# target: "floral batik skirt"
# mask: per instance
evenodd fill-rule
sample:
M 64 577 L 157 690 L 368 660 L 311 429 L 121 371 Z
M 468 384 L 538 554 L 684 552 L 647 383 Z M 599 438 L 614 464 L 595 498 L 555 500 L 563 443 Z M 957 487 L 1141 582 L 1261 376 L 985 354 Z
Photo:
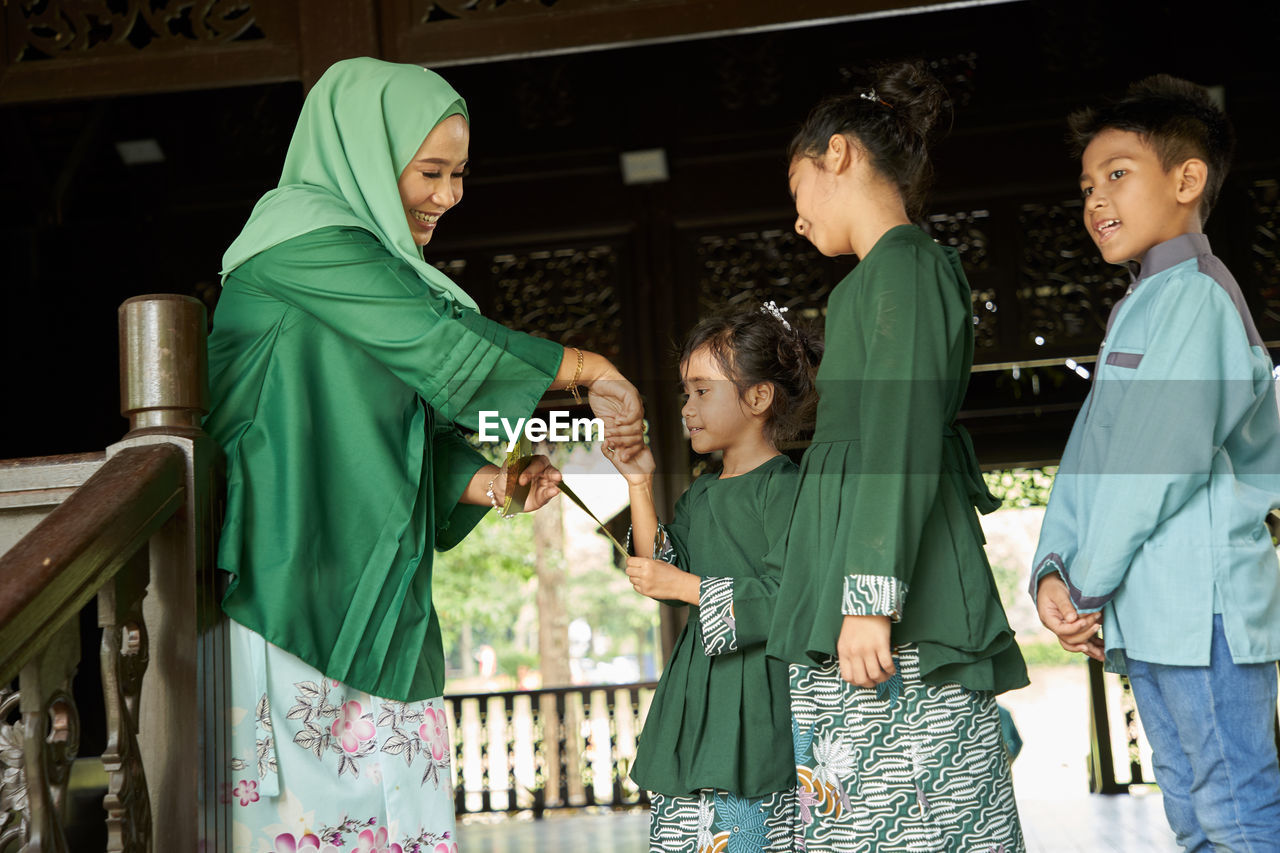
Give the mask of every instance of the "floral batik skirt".
M 670 796 L 651 791 L 650 851 L 663 853 L 787 853 L 792 850 L 793 824 L 795 813 L 795 789 L 790 789 L 756 798 L 740 797 L 722 790 L 705 789 L 692 796 Z
M 790 666 L 794 743 L 798 776 L 795 850 L 849 853 L 892 853 L 896 851 L 930 851 L 934 853 L 1012 853 L 1025 849 L 997 707 L 993 694 L 970 691 L 954 683 L 938 686 L 922 683 L 915 646 L 907 645 L 894 648 L 895 676 L 875 688 L 861 688 L 842 681 L 836 663 L 820 667 Z
M 233 620 L 230 631 L 232 685 L 230 755 L 231 781 L 222 795 L 230 801 L 234 853 L 457 853 L 451 779 L 449 736 L 442 698 L 407 703 L 382 699 L 337 682 Z

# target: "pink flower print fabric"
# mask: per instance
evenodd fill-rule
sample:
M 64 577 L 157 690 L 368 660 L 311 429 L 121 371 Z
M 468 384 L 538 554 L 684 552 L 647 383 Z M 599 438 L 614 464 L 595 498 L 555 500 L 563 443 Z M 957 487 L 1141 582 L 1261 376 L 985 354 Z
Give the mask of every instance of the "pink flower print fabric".
M 371 720 L 361 718 L 363 711 L 361 704 L 356 701 L 348 701 L 342 707 L 342 715 L 331 725 L 331 733 L 335 738 L 339 738 L 344 751 L 351 754 L 360 752 L 360 742 L 371 740 L 376 734 L 375 726 Z
M 432 708 L 426 708 L 425 713 L 425 721 L 419 728 L 419 736 L 429 746 L 433 760 L 438 762 L 443 760 L 448 753 L 449 743 L 447 724 L 443 711 L 438 712 Z
M 257 802 L 260 798 L 258 791 L 258 782 L 251 780 L 241 780 L 233 790 L 233 795 L 239 799 L 240 806 L 247 806 L 251 803 Z
M 369 829 L 364 830 L 359 834 L 356 846 L 351 849 L 350 853 L 403 853 L 403 847 L 398 843 L 388 844 L 388 834 L 385 827 L 379 827 L 376 832 Z
M 245 840 L 244 853 L 437 853 L 453 853 L 455 826 L 447 707 L 440 697 L 406 703 L 375 696 L 335 681 L 233 621 L 231 625 L 232 670 L 243 677 L 232 680 L 231 737 L 224 760 L 232 771 L 226 789 L 217 791 L 232 803 L 232 832 Z
M 317 835 L 307 832 L 300 837 L 296 837 L 291 833 L 285 833 L 277 836 L 275 840 L 275 853 L 343 853 L 339 849 L 330 844 L 321 844 L 321 840 Z

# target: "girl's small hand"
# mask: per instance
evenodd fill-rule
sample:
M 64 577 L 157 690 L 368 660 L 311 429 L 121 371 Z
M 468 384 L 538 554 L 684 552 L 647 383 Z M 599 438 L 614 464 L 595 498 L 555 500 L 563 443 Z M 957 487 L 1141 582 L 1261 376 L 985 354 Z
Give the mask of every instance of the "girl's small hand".
M 538 455 L 533 457 L 520 476 L 519 481 L 521 485 L 532 484 L 522 512 L 532 512 L 543 506 L 559 494 L 559 484 L 562 480 L 562 473 L 552 465 L 548 457 L 544 455 Z
M 627 575 L 634 589 L 641 594 L 657 600 L 677 600 L 696 605 L 699 601 L 700 585 L 700 578 L 684 571 L 668 563 L 641 557 L 630 557 L 627 561 Z
M 841 678 L 847 682 L 862 687 L 870 688 L 889 679 L 895 671 L 890 642 L 891 624 L 888 616 L 855 616 L 845 615 L 837 644 L 838 659 Z
M 606 442 L 602 447 L 602 451 L 620 473 L 624 475 L 630 484 L 637 485 L 644 485 L 650 481 L 656 469 L 656 465 L 651 451 L 648 446 L 643 446 L 633 459 L 624 462 L 620 457 L 622 455 L 617 452 Z

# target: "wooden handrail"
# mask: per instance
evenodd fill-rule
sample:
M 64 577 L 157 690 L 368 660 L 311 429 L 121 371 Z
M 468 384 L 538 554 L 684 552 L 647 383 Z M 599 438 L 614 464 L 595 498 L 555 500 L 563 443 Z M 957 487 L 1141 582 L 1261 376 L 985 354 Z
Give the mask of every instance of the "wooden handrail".
M 100 470 L 0 558 L 0 684 L 7 684 L 36 652 L 41 639 L 51 636 L 72 618 L 181 505 L 184 499 L 186 460 L 180 447 L 160 443 L 124 449 L 107 461 Z

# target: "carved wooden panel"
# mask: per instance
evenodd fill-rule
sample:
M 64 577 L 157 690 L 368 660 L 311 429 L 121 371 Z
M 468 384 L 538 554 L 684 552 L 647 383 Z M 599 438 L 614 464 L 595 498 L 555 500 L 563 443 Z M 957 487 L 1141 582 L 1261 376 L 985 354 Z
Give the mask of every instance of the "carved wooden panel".
M 644 0 L 413 0 L 411 5 L 415 19 L 423 23 L 451 20 L 503 19 L 538 14 L 553 8 L 560 12 L 572 12 L 586 10 L 596 10 L 631 5 Z
M 567 346 L 576 346 L 603 354 L 616 364 L 620 354 L 623 320 L 619 289 L 620 266 L 618 248 L 607 244 L 590 244 L 583 246 L 540 249 L 492 255 L 488 269 L 496 302 L 486 315 L 510 328 L 537 334 Z
M 11 34 L 11 62 L 45 61 L 59 56 L 167 50 L 188 50 L 231 42 L 254 41 L 266 38 L 251 0 L 115 0 L 30 0 L 8 5 Z
M 709 60 L 714 72 L 715 87 L 721 107 L 728 111 L 773 107 L 782 99 L 783 73 L 780 57 L 782 53 L 775 38 L 739 40 L 716 40 Z
M 467 266 L 467 258 L 460 258 L 444 259 L 431 262 L 435 268 L 442 272 L 455 282 L 461 285 L 463 284 Z
M 1280 182 L 1275 179 L 1262 179 L 1254 181 L 1249 191 L 1254 218 L 1250 242 L 1251 272 L 1258 289 L 1259 302 L 1253 309 L 1260 312 L 1259 326 L 1280 324 Z
M 927 220 L 928 231 L 939 243 L 954 247 L 960 255 L 971 290 L 975 327 L 975 350 L 993 349 L 999 346 L 998 312 L 999 308 L 997 290 L 989 283 L 991 267 L 987 223 L 991 215 L 987 209 L 931 214 Z
M 1102 338 L 1111 307 L 1124 293 L 1129 281 L 1127 270 L 1104 262 L 1083 228 L 1081 202 L 1076 200 L 1054 204 L 1026 204 L 1021 207 L 1019 218 L 1024 241 L 1018 267 L 1017 298 L 1022 324 L 1018 347 L 1087 344 L 1092 350 Z
M 822 256 L 809 242 L 789 229 L 754 229 L 701 234 L 695 240 L 695 275 L 699 315 L 727 306 L 771 300 L 805 316 L 817 316 L 824 308 L 828 294 L 837 282 L 821 264 Z
M 744 32 L 806 21 L 829 20 L 929 5 L 929 0 L 808 0 L 804 3 L 786 3 L 775 0 L 735 0 L 731 5 L 719 0 L 377 0 L 386 57 L 397 60 L 451 64 L 486 57 L 508 57 L 555 53 L 577 48 L 726 32 Z
M 950 95 L 954 108 L 961 108 L 969 106 L 975 94 L 975 84 L 978 67 L 978 53 L 973 50 L 928 60 L 929 69 L 944 85 Z
M 9 103 L 95 97 L 145 92 L 170 91 L 294 79 L 300 75 L 298 0 L 16 0 L 1 7 L 6 38 L 0 64 L 0 102 Z

